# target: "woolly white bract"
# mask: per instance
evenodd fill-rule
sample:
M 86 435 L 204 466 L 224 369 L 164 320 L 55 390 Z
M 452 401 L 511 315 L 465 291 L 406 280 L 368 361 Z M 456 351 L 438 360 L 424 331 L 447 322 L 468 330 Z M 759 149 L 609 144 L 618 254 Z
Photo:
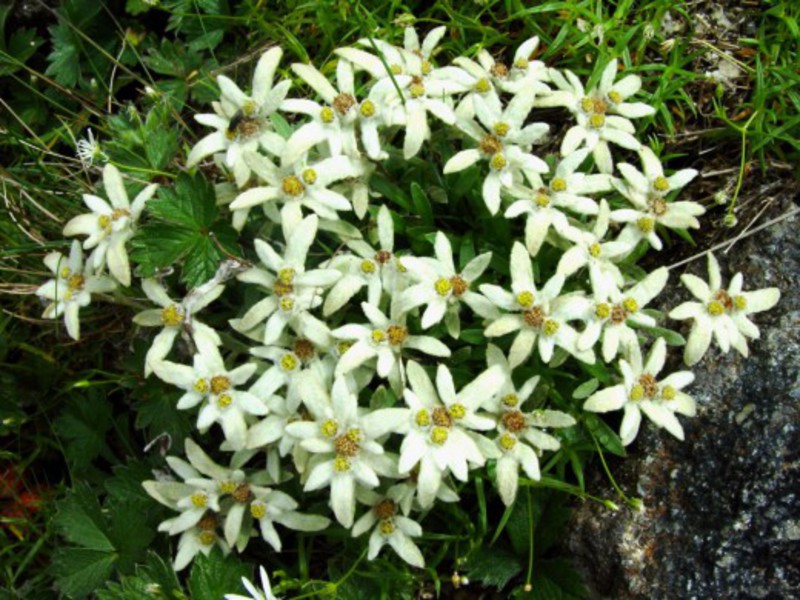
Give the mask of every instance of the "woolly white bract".
M 374 559 L 387 544 L 407 564 L 423 568 L 426 543 L 420 523 L 437 501 L 454 502 L 471 472 L 488 464 L 503 503 L 513 504 L 522 478 L 541 478 L 540 458 L 575 439 L 582 412 L 624 411 L 619 437 L 625 445 L 636 439 L 642 415 L 682 440 L 685 430 L 676 415 L 693 416 L 696 404 L 683 390 L 694 378 L 688 370 L 661 376 L 667 355 L 662 316 L 648 307 L 667 284 L 666 268 L 643 274 L 633 263 L 649 247 L 660 248 L 670 229 L 697 228 L 702 206 L 675 197 L 698 174 L 689 168 L 668 175 L 657 156 L 637 139 L 633 119 L 650 116 L 656 109 L 633 99 L 642 85 L 638 76 L 618 73 L 616 59 L 602 66 L 591 90 L 575 76 L 530 59 L 539 39 L 523 41 L 510 68 L 484 50 L 439 67 L 435 50 L 447 30 L 439 26 L 422 39 L 409 27 L 402 48 L 376 39 L 338 50 L 333 81 L 311 64 L 290 65 L 311 96 L 276 78 L 282 53 L 275 47 L 260 57 L 249 92 L 220 75 L 220 100 L 196 120 L 215 130 L 192 147 L 185 166 L 192 169 L 210 156 L 218 168 L 217 203 L 231 220 L 250 261 L 228 257 L 210 280 L 181 294 L 165 270 L 141 281 L 141 300 L 154 305 L 133 317 L 139 326 L 158 327 L 143 368 L 182 392 L 176 408 L 194 411 L 199 435 L 216 435 L 229 468 L 215 464 L 192 440 L 185 441 L 189 463 L 173 456 L 166 460 L 182 481 L 164 478 L 144 483 L 148 494 L 178 513 L 161 527 L 179 538 L 175 567 L 184 569 L 198 552 L 242 550 L 257 536 L 278 552 L 285 546 L 276 527 L 318 532 L 334 520 L 357 537 L 370 531 L 367 558 Z M 110 292 L 115 285 L 104 270 L 125 287 L 132 282 L 126 247 L 156 188 L 150 184 L 130 203 L 121 173 L 108 164 L 102 172 L 108 202 L 88 193 L 83 199 L 92 212 L 71 219 L 64 234 L 88 236 L 83 247 L 96 249 L 84 266 L 80 244 L 74 241 L 69 259 L 52 252 L 44 261 L 55 276 L 36 292 L 49 302 L 44 317 L 64 316 L 70 336 L 79 339 L 78 312 L 96 292 Z M 687 274 L 680 278 L 698 300 L 676 307 L 669 316 L 694 321 L 684 355 L 688 365 L 699 361 L 714 336 L 721 347 L 747 352 L 746 337 L 759 337 L 750 315 L 775 305 L 780 293 L 774 288 L 744 293 L 740 274 L 724 289 L 716 260 L 709 254 L 709 284 Z M 442 187 L 416 182 L 385 180 L 401 156 L 453 182 L 465 178 L 469 199 L 444 196 Z M 534 146 L 549 144 L 550 125 L 538 121 L 541 107 L 562 107 L 576 120 L 559 144 L 560 156 L 546 156 Z M 558 368 L 577 384 L 598 371 L 611 383 L 580 404 L 551 387 Z M 467 206 L 498 233 L 494 240 L 463 232 L 458 211 Z M 285 491 L 293 478 L 310 501 L 328 501 L 330 516 L 309 512 Z M 245 582 L 253 598 L 273 598 L 266 572 L 262 570 L 262 591 Z M 642 167 L 611 159 L 611 144 Z M 438 145 L 448 137 L 457 141 L 445 154 Z M 422 161 L 446 154 L 445 165 Z M 437 151 L 423 155 L 430 139 Z M 651 346 L 643 361 L 641 343 Z M 369 508 L 360 516 L 357 501 Z

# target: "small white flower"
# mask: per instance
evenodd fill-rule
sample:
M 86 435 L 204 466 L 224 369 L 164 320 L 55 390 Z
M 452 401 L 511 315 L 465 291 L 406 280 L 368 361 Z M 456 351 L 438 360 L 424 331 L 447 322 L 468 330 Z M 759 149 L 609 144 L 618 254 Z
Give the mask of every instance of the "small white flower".
M 423 305 L 427 306 L 423 314 L 421 324 L 424 330 L 444 319 L 451 336 L 458 338 L 460 331 L 460 321 L 459 312 L 461 302 L 465 303 L 477 314 L 483 318 L 496 318 L 499 314 L 493 304 L 482 295 L 470 289 L 474 282 L 481 276 L 488 266 L 491 259 L 491 252 L 484 253 L 472 259 L 460 273 L 456 271 L 451 244 L 443 232 L 438 232 L 434 245 L 436 258 L 406 258 L 405 263 L 409 271 L 410 276 L 420 282 L 406 289 L 399 300 L 404 311 Z
M 397 512 L 400 505 L 402 491 L 398 486 L 394 486 L 387 491 L 386 496 L 381 496 L 369 490 L 360 491 L 357 499 L 370 506 L 370 510 L 360 517 L 354 524 L 352 530 L 353 537 L 357 537 L 374 527 L 369 541 L 368 561 L 376 558 L 383 546 L 388 545 L 409 565 L 419 568 L 424 568 L 424 559 L 419 549 L 411 538 L 422 536 L 422 529 L 417 522 Z
M 744 356 L 748 356 L 747 336 L 756 340 L 760 334 L 757 326 L 747 318 L 750 314 L 767 310 L 773 307 L 780 299 L 780 291 L 776 288 L 767 288 L 748 292 L 742 291 L 743 279 L 741 273 L 735 274 L 728 288 L 723 288 L 718 262 L 710 251 L 708 257 L 709 283 L 691 274 L 681 275 L 681 281 L 700 302 L 685 302 L 671 311 L 669 317 L 676 320 L 694 319 L 684 354 L 684 362 L 690 366 L 696 364 L 709 348 L 713 335 L 723 352 L 727 353 L 730 347 L 734 347 Z
M 131 276 L 128 256 L 125 244 L 134 234 L 136 224 L 146 203 L 155 194 L 158 184 L 149 185 L 137 195 L 133 202 L 129 201 L 119 170 L 113 164 L 107 164 L 103 170 L 104 188 L 111 204 L 96 195 L 88 194 L 83 195 L 84 204 L 93 212 L 74 217 L 65 225 L 63 233 L 67 236 L 88 235 L 82 246 L 86 249 L 96 248 L 92 258 L 95 269 L 100 269 L 107 262 L 111 275 L 124 286 L 130 286 Z
M 262 565 L 259 569 L 261 584 L 261 590 L 257 589 L 254 584 L 244 577 L 242 577 L 242 584 L 251 596 L 249 598 L 238 594 L 229 593 L 225 595 L 225 600 L 279 600 L 273 594 L 268 574 Z
M 507 81 L 501 82 L 502 90 L 515 94 L 522 93 L 541 95 L 546 95 L 550 93 L 550 88 L 544 83 L 550 80 L 549 71 L 545 63 L 539 60 L 531 59 L 538 47 L 540 40 L 535 36 L 523 42 L 516 50 Z
M 644 173 L 639 172 L 634 166 L 619 162 L 618 167 L 626 182 L 614 181 L 616 190 L 633 205 L 634 209 L 622 209 L 611 211 L 611 221 L 629 223 L 620 236 L 620 240 L 627 241 L 633 245 L 644 239 L 656 250 L 662 249 L 662 243 L 656 233 L 656 226 L 660 225 L 672 229 L 700 228 L 697 217 L 705 213 L 705 208 L 697 202 L 688 201 L 670 202 L 666 200 L 666 195 L 683 187 L 697 175 L 697 171 L 693 169 L 684 169 L 669 177 L 664 176 L 661 163 L 650 148 L 642 147 L 640 155 L 644 168 Z
M 638 343 L 636 331 L 628 325 L 628 321 L 640 327 L 655 327 L 656 319 L 640 311 L 663 290 L 668 278 L 668 270 L 663 266 L 649 274 L 642 281 L 622 292 L 614 287 L 608 288 L 608 295 L 595 294 L 595 302 L 586 318 L 587 326 L 578 339 L 577 346 L 580 350 L 590 349 L 602 337 L 602 354 L 605 362 L 610 363 L 622 348 L 630 348 Z
M 357 483 L 368 488 L 379 486 L 378 476 L 392 476 L 396 471 L 394 460 L 384 453 L 384 449 L 377 439 L 396 429 L 404 415 L 401 409 L 381 409 L 359 416 L 357 396 L 348 387 L 345 377 L 336 377 L 330 392 L 321 379 L 310 372 L 301 382 L 303 402 L 315 418 L 314 422 L 304 421 L 292 423 L 287 426 L 287 431 L 301 440 L 300 444 L 309 452 L 322 455 L 310 470 L 304 488 L 307 492 L 330 486 L 330 503 L 337 521 L 348 529 L 352 526 L 355 512 L 355 488 Z
M 145 377 L 149 376 L 152 371 L 152 365 L 164 359 L 170 351 L 178 334 L 184 332 L 191 336 L 196 346 L 200 348 L 208 344 L 220 346 L 221 341 L 215 330 L 194 318 L 194 314 L 218 298 L 224 290 L 224 285 L 212 281 L 210 285 L 203 284 L 189 292 L 181 302 L 175 302 L 169 297 L 164 286 L 155 279 L 149 278 L 142 280 L 142 288 L 148 298 L 162 308 L 142 310 L 133 317 L 133 321 L 140 326 L 164 328 L 154 338 L 145 358 Z
M 237 331 L 247 332 L 266 320 L 263 338 L 264 344 L 270 345 L 277 341 L 288 325 L 300 335 L 326 347 L 329 340 L 329 333 L 326 325 L 308 312 L 322 303 L 321 290 L 333 284 L 340 276 L 339 272 L 332 269 L 321 268 L 306 271 L 305 264 L 309 249 L 315 238 L 318 226 L 317 215 L 309 215 L 289 233 L 284 255 L 280 256 L 267 241 L 255 239 L 256 251 L 261 261 L 267 268 L 254 267 L 237 276 L 240 281 L 256 284 L 270 292 L 267 296 L 254 304 L 236 324 Z
M 187 159 L 187 168 L 193 167 L 206 157 L 219 152 L 225 152 L 225 166 L 233 172 L 237 186 L 241 188 L 248 182 L 252 171 L 244 156 L 261 148 L 276 156 L 282 155 L 286 141 L 272 130 L 269 116 L 279 108 L 291 85 L 290 81 L 283 81 L 273 86 L 275 72 L 282 55 L 282 49 L 275 47 L 266 52 L 259 60 L 253 78 L 252 95 L 248 96 L 230 79 L 220 74 L 217 79 L 221 92 L 220 102 L 211 103 L 215 114 L 195 114 L 195 121 L 217 130 L 202 139 L 192 148 Z
M 496 458 L 499 454 L 489 440 L 474 431 L 485 431 L 495 428 L 494 420 L 477 411 L 485 400 L 495 394 L 502 384 L 504 378 L 500 367 L 492 367 L 479 375 L 457 393 L 450 371 L 441 363 L 438 368 L 435 388 L 424 369 L 417 362 L 409 361 L 406 368 L 411 389 L 404 390 L 404 398 L 409 408 L 404 411 L 407 415 L 405 425 L 394 429 L 399 433 L 404 433 L 398 469 L 401 475 L 408 473 L 419 463 L 418 488 L 420 505 L 424 508 L 430 507 L 439 492 L 443 475 L 450 471 L 459 481 L 467 481 L 469 466 L 482 466 L 488 458 Z
M 623 445 L 628 445 L 633 442 L 639 431 L 642 411 L 657 426 L 665 429 L 680 440 L 684 439 L 683 428 L 674 413 L 692 417 L 696 412 L 695 400 L 681 390 L 694 381 L 694 375 L 689 371 L 676 372 L 659 381 L 655 378 L 664 366 L 666 355 L 666 341 L 662 338 L 658 338 L 653 345 L 647 360 L 643 366 L 640 352 L 637 344 L 630 355 L 630 362 L 621 359 L 619 364 L 623 377 L 623 383 L 596 392 L 585 401 L 584 410 L 595 412 L 605 412 L 624 409 L 624 415 L 620 429 L 620 435 Z
M 573 242 L 573 246 L 564 253 L 558 263 L 557 272 L 565 277 L 569 277 L 583 267 L 588 266 L 590 282 L 595 295 L 605 297 L 624 285 L 624 278 L 614 261 L 619 261 L 633 249 L 632 243 L 618 240 L 603 242 L 609 228 L 610 210 L 604 198 L 600 203 L 598 216 L 590 232 L 571 227 L 563 231 L 562 235 Z
M 102 293 L 111 291 L 116 287 L 116 283 L 108 277 L 96 274 L 90 258 L 84 266 L 83 253 L 79 241 L 73 241 L 69 257 L 65 257 L 59 252 L 51 252 L 45 256 L 44 263 L 55 276 L 39 287 L 36 291 L 36 295 L 51 302 L 44 310 L 42 318 L 55 319 L 63 315 L 68 334 L 75 340 L 80 339 L 79 309 L 90 304 L 92 293 Z
M 362 309 L 370 324 L 347 324 L 333 331 L 332 335 L 338 339 L 354 341 L 352 345 L 341 357 L 336 367 L 336 375 L 344 375 L 371 359 L 377 359 L 376 370 L 379 377 L 388 378 L 393 389 L 398 391 L 402 388 L 405 377 L 402 360 L 404 352 L 410 349 L 419 351 L 429 355 L 446 358 L 451 355 L 450 349 L 440 341 L 431 336 L 411 335 L 406 324 L 406 313 L 399 311 L 399 301 L 393 301 L 391 308 L 392 316 L 388 317 L 376 307 L 367 303 L 361 303 Z
M 634 136 L 635 128 L 629 119 L 638 118 L 655 114 L 655 109 L 643 103 L 629 103 L 624 100 L 636 93 L 641 87 L 641 79 L 635 75 L 629 75 L 614 84 L 617 72 L 617 60 L 613 59 L 604 69 L 597 87 L 586 91 L 578 78 L 568 69 L 563 75 L 554 69 L 550 69 L 550 79 L 560 89 L 536 101 L 538 106 L 565 106 L 577 118 L 577 124 L 567 131 L 561 145 L 561 154 L 567 156 L 582 145 L 591 150 L 599 170 L 603 173 L 611 173 L 614 167 L 609 147 L 609 142 L 630 150 L 639 150 L 641 145 Z
M 530 152 L 532 144 L 540 141 L 548 133 L 549 125 L 542 123 L 523 124 L 533 105 L 533 99 L 520 94 L 513 97 L 505 109 L 488 103 L 480 95 L 474 99 L 475 111 L 481 125 L 471 119 L 459 119 L 456 125 L 478 143 L 478 148 L 463 150 L 454 155 L 445 165 L 443 170 L 445 174 L 458 172 L 483 159 L 489 163 L 489 172 L 483 182 L 482 195 L 489 211 L 494 215 L 500 209 L 501 189 L 507 189 L 520 182 L 523 174 L 529 177 L 535 177 L 548 171 L 548 165 Z
M 511 347 L 509 358 L 512 368 L 521 365 L 530 355 L 536 343 L 543 362 L 549 362 L 553 355 L 554 347 L 559 346 L 583 362 L 593 363 L 595 359 L 592 350 L 579 351 L 576 346 L 578 334 L 567 322 L 578 319 L 585 313 L 588 300 L 578 295 L 559 296 L 564 283 L 564 276 L 555 273 L 538 291 L 534 283 L 531 260 L 527 250 L 520 242 L 515 242 L 511 254 L 511 292 L 492 284 L 484 284 L 479 287 L 486 297 L 500 309 L 507 312 L 489 324 L 484 333 L 488 337 L 498 337 L 514 332 L 518 332 Z
M 226 439 L 235 450 L 242 450 L 245 446 L 247 433 L 247 423 L 244 415 L 265 415 L 268 407 L 251 393 L 234 388 L 243 384 L 252 376 L 257 366 L 253 363 L 247 363 L 228 372 L 216 346 L 206 344 L 194 358 L 192 367 L 166 361 L 162 361 L 153 365 L 153 370 L 159 378 L 183 390 L 185 390 L 176 407 L 180 410 L 192 408 L 203 403 L 198 415 L 197 428 L 204 433 L 215 421 L 221 425 Z
M 99 160 L 104 162 L 108 160 L 108 156 L 102 151 L 99 141 L 95 139 L 91 128 L 87 128 L 87 135 L 85 139 L 78 140 L 76 144 L 76 154 L 80 160 L 84 169 L 90 168 L 95 160 Z
M 525 231 L 525 242 L 531 256 L 536 256 L 546 238 L 551 226 L 564 238 L 576 229 L 568 222 L 566 211 L 587 215 L 596 215 L 598 211 L 597 203 L 585 194 L 600 192 L 611 189 L 610 177 L 603 175 L 587 175 L 576 171 L 588 156 L 589 150 L 577 150 L 560 161 L 548 185 L 536 174 L 528 176 L 532 184 L 531 189 L 521 186 L 515 186 L 510 191 L 511 195 L 517 198 L 505 211 L 504 216 L 509 219 L 523 215 L 527 216 Z

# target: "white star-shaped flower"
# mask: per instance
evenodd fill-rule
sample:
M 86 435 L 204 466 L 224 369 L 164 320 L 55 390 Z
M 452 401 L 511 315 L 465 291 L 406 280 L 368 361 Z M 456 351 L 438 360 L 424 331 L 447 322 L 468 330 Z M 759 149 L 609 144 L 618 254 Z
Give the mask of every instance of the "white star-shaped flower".
M 124 286 L 130 286 L 131 276 L 128 256 L 125 244 L 134 235 L 136 224 L 147 202 L 158 188 L 158 184 L 151 184 L 144 188 L 131 203 L 128 198 L 119 170 L 113 164 L 107 164 L 103 170 L 103 183 L 109 202 L 93 194 L 83 194 L 83 201 L 92 212 L 74 217 L 64 226 L 64 236 L 88 235 L 82 246 L 86 249 L 95 248 L 92 259 L 95 270 L 99 270 L 107 263 L 111 275 Z
M 681 281 L 700 302 L 686 302 L 673 309 L 669 314 L 670 319 L 681 320 L 690 319 L 694 320 L 684 353 L 684 362 L 690 366 L 696 364 L 709 348 L 713 335 L 723 352 L 727 353 L 731 346 L 736 349 L 744 356 L 748 356 L 747 336 L 756 340 L 760 334 L 757 326 L 747 318 L 750 314 L 767 310 L 773 307 L 780 299 L 780 291 L 776 287 L 746 292 L 742 290 L 743 280 L 741 273 L 735 274 L 728 288 L 723 288 L 719 265 L 713 254 L 708 252 L 708 267 L 709 279 L 708 283 L 691 274 L 681 275 Z
M 605 412 L 624 409 L 624 415 L 620 429 L 620 435 L 623 445 L 628 445 L 633 442 L 639 431 L 642 411 L 658 427 L 664 428 L 681 441 L 684 437 L 683 429 L 675 414 L 694 416 L 696 412 L 695 400 L 681 390 L 694 381 L 694 375 L 689 371 L 676 372 L 659 381 L 655 378 L 663 368 L 666 357 L 666 341 L 662 338 L 658 338 L 653 345 L 647 360 L 643 366 L 641 354 L 637 344 L 631 353 L 630 362 L 620 359 L 619 366 L 623 376 L 623 383 L 596 392 L 589 397 L 584 404 L 584 410 L 595 412 Z
M 249 581 L 246 577 L 242 577 L 242 584 L 251 596 L 249 598 L 238 594 L 230 593 L 225 595 L 225 600 L 279 600 L 273 594 L 268 574 L 262 565 L 259 569 L 261 584 L 261 590 L 257 589 L 253 583 Z

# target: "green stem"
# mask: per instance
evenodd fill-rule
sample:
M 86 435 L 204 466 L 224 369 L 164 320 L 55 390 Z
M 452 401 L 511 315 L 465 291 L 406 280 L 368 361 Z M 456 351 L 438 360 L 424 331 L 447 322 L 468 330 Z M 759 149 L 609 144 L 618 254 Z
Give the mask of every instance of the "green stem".
M 527 508 L 529 527 L 529 548 L 528 567 L 525 588 L 529 589 L 531 585 L 533 571 L 534 553 L 534 536 L 535 530 L 533 522 L 533 512 L 530 488 L 527 488 Z
M 732 215 L 740 191 L 743 184 L 743 180 L 746 164 L 746 151 L 747 131 L 750 125 L 759 112 L 755 110 L 747 121 L 741 128 L 736 128 L 741 132 L 742 138 L 742 144 L 739 171 L 736 185 L 726 215 Z
M 604 470 L 610 482 L 621 500 L 631 507 L 638 510 L 641 506 L 641 501 L 638 499 L 631 499 L 625 494 L 615 480 L 607 464 L 602 450 L 596 437 L 590 432 L 589 432 L 593 440 L 601 461 Z

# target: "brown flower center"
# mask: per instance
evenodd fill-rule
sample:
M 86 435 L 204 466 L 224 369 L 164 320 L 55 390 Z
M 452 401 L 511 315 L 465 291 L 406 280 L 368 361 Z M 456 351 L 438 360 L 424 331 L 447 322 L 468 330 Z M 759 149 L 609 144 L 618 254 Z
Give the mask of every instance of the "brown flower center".
M 526 427 L 526 420 L 524 415 L 519 411 L 506 411 L 501 418 L 501 423 L 505 428 L 507 430 L 513 433 L 517 433 L 524 430 Z
M 538 328 L 543 324 L 545 319 L 545 315 L 543 309 L 539 306 L 535 306 L 528 310 L 523 313 L 523 317 L 525 322 L 528 326 Z
M 345 93 L 339 93 L 334 99 L 332 103 L 335 110 L 341 115 L 345 115 L 356 103 L 356 99 L 352 95 Z
M 432 412 L 432 420 L 434 424 L 441 427 L 445 427 L 450 428 L 452 425 L 452 418 L 450 414 L 446 408 L 440 407 L 436 407 Z
M 456 275 L 450 278 L 450 282 L 452 287 L 452 294 L 457 297 L 462 296 L 469 288 L 469 283 L 465 280 L 459 275 Z
M 384 499 L 373 506 L 373 511 L 376 517 L 381 520 L 389 519 L 395 516 L 397 511 L 396 505 L 391 499 Z
M 246 483 L 242 483 L 244 484 L 239 484 L 231 494 L 235 502 L 243 504 L 248 502 L 252 499 L 253 495 L 251 491 L 250 486 Z
M 396 346 L 404 343 L 408 337 L 408 330 L 406 327 L 398 325 L 391 325 L 386 329 L 386 333 L 390 343 L 391 344 Z
M 488 155 L 494 155 L 502 151 L 503 147 L 502 142 L 494 135 L 485 135 L 479 143 L 479 147 L 480 151 Z
M 295 341 L 294 350 L 294 354 L 299 358 L 304 361 L 309 359 L 313 357 L 315 353 L 315 349 L 313 344 L 309 340 L 305 339 L 299 339 Z

